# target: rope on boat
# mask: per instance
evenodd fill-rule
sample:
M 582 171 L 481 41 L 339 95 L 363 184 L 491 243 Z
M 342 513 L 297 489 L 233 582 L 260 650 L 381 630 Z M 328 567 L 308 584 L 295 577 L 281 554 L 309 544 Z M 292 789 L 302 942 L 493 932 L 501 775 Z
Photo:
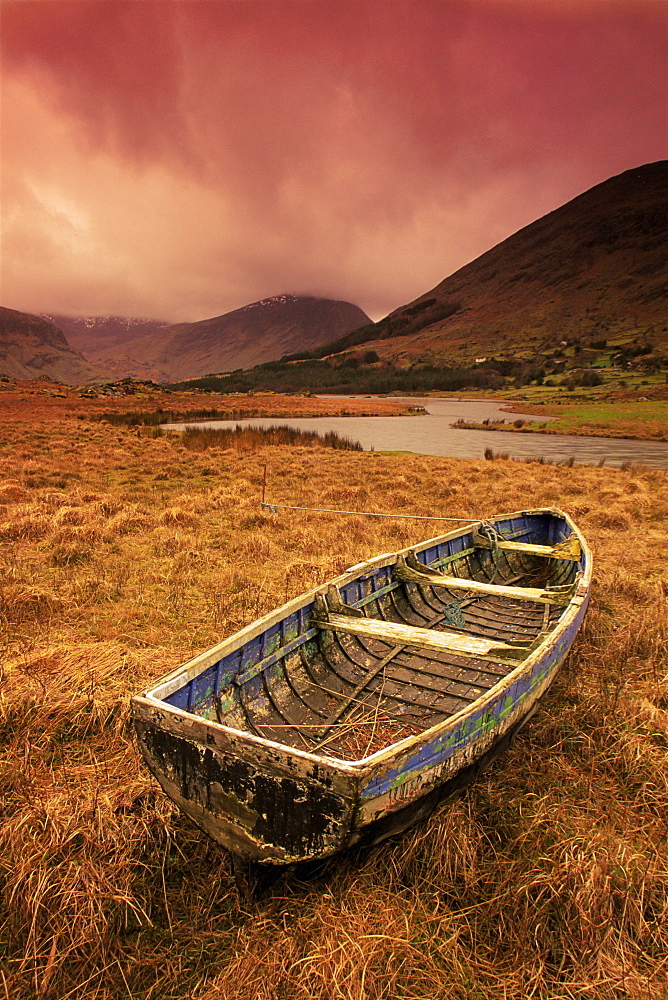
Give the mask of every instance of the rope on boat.
M 400 518 L 431 521 L 442 521 L 462 523 L 479 523 L 479 532 L 491 542 L 494 571 L 489 582 L 494 583 L 499 567 L 499 556 L 498 539 L 504 537 L 495 526 L 483 520 L 475 519 L 438 516 L 430 517 L 422 515 L 406 514 L 391 514 L 376 512 L 350 511 L 334 509 L 317 508 L 265 502 L 267 471 L 266 463 L 264 469 L 261 507 L 266 508 L 274 514 L 280 509 L 359 516 L 367 516 L 387 518 Z M 457 628 L 465 628 L 466 624 L 462 611 L 463 601 L 455 600 L 445 606 L 443 618 L 447 624 Z
M 368 516 L 390 518 L 404 518 L 431 521 L 445 521 L 460 522 L 470 524 L 476 523 L 480 519 L 470 518 L 460 518 L 436 516 L 431 517 L 411 514 L 367 512 L 296 506 L 283 504 L 271 503 L 261 501 L 261 507 L 269 509 L 272 513 L 276 513 L 277 509 L 288 509 L 292 510 L 339 514 L 358 516 Z
M 265 502 L 267 479 L 267 463 L 263 468 L 262 495 L 260 506 L 268 509 L 275 514 L 278 508 L 285 509 L 323 513 L 328 513 L 358 516 L 366 516 L 392 518 L 401 517 L 401 518 L 434 521 L 447 521 L 475 524 L 480 519 L 445 517 L 432 517 L 410 514 L 391 514 L 375 512 L 348 511 L 344 510 L 297 506 L 291 505 Z
M 445 606 L 444 621 L 449 624 L 457 628 L 466 628 L 466 623 L 462 611 L 462 602 L 455 600 Z
M 492 550 L 492 555 L 494 570 L 488 582 L 493 584 L 497 575 L 499 567 L 499 549 L 498 544 L 499 538 L 504 538 L 495 526 L 487 522 L 481 522 L 479 529 L 479 533 L 489 540 Z
M 493 583 L 497 575 L 499 568 L 499 548 L 498 544 L 499 538 L 503 538 L 502 533 L 491 523 L 481 520 L 478 530 L 480 534 L 487 538 L 491 545 L 494 570 L 488 582 Z M 462 629 L 466 627 L 466 622 L 462 611 L 463 601 L 455 599 L 450 603 L 445 606 L 445 610 L 444 621 L 454 627 Z

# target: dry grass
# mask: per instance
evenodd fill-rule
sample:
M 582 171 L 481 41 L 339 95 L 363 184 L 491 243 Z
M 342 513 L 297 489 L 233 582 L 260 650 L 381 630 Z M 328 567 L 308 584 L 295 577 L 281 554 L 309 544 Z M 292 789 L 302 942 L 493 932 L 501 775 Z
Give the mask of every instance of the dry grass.
M 169 419 L 186 420 L 192 415 L 199 420 L 205 411 L 220 413 L 218 419 L 227 414 L 231 420 L 252 417 L 343 416 L 393 415 L 407 412 L 405 404 L 397 400 L 372 398 L 321 398 L 285 395 L 264 392 L 232 394 L 224 397 L 227 405 L 221 404 L 220 397 L 198 392 L 166 392 L 155 386 L 151 388 L 136 383 L 131 395 L 99 395 L 95 398 L 83 398 L 79 388 L 51 383 L 47 378 L 32 381 L 14 382 L 0 386 L 0 417 L 14 421 L 35 418 L 54 419 L 88 416 L 96 420 L 123 415 L 131 422 L 156 423 L 156 411 Z
M 232 448 L 190 453 L 176 437 L 64 418 L 8 421 L 2 428 L 4 483 L 0 495 L 0 619 L 2 623 L 0 809 L 0 998 L 194 1000 L 522 1000 L 596 997 L 605 1000 L 652 1000 L 664 996 L 668 974 L 668 561 L 668 480 L 664 472 L 560 467 L 278 447 L 245 454 Z M 128 723 L 128 696 L 154 677 L 275 606 L 366 556 L 417 541 L 430 531 L 423 523 L 311 514 L 267 513 L 259 508 L 264 463 L 269 465 L 268 499 L 306 505 L 479 517 L 524 506 L 558 505 L 573 513 L 593 543 L 597 562 L 593 604 L 576 648 L 538 714 L 511 749 L 477 785 L 415 830 L 374 850 L 338 860 L 311 882 L 285 875 L 255 908 L 238 900 L 228 856 L 177 813 L 141 766 Z

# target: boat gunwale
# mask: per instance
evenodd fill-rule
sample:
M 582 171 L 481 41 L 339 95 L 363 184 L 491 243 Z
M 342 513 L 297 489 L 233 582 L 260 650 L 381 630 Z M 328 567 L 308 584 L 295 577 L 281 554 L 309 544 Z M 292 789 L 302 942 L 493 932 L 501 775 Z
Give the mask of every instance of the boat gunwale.
M 550 647 L 556 647 L 559 639 L 576 617 L 589 594 L 592 574 L 592 553 L 583 536 L 569 515 L 556 507 L 529 509 L 495 516 L 487 520 L 476 519 L 447 533 L 391 553 L 384 553 L 350 567 L 337 577 L 320 585 L 288 602 L 166 674 L 150 687 L 132 698 L 132 704 L 160 710 L 190 723 L 194 720 L 212 730 L 228 733 L 235 741 L 302 758 L 312 764 L 325 764 L 351 776 L 365 777 L 363 772 L 374 770 L 390 759 L 457 727 L 460 722 L 499 698 L 507 688 L 512 687 L 524 672 L 530 673 Z M 477 525 L 485 523 L 493 524 L 514 518 L 549 514 L 562 519 L 576 535 L 582 547 L 583 569 L 576 592 L 566 605 L 558 621 L 539 644 L 507 674 L 477 699 L 432 727 L 406 737 L 365 757 L 350 761 L 331 755 L 304 750 L 208 719 L 166 703 L 164 698 L 192 680 L 223 657 L 241 648 L 274 625 L 313 602 L 316 596 L 326 594 L 329 586 L 339 587 L 363 577 L 366 573 L 395 563 L 398 557 L 409 552 L 419 553 L 433 546 L 467 535 Z M 505 731 L 502 723 L 497 729 L 500 735 Z M 156 696 L 159 689 L 163 697 Z

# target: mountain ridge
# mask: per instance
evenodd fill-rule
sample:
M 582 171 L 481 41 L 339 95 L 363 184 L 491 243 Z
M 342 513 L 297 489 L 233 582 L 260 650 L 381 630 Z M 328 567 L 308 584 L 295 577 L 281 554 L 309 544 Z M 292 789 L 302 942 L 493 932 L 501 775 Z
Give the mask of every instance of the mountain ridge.
M 657 334 L 656 325 L 665 326 L 665 294 L 668 289 L 668 258 L 664 250 L 668 203 L 668 160 L 630 169 L 599 184 L 523 228 L 380 321 L 349 338 L 376 350 L 380 357 L 395 364 L 444 362 L 465 339 L 469 358 L 479 352 L 509 350 L 531 337 L 564 340 L 592 336 L 600 338 L 632 331 L 637 337 Z M 335 354 L 357 344 L 324 344 L 317 355 L 323 357 L 329 345 Z
M 252 367 L 304 348 L 307 342 L 313 343 L 313 330 L 318 330 L 318 343 L 325 342 L 333 330 L 348 332 L 369 318 L 359 307 L 345 301 L 306 296 L 283 295 L 260 300 L 223 315 L 189 324 L 178 324 L 171 327 L 174 334 L 159 354 L 157 361 L 165 365 L 174 354 L 180 359 L 171 366 L 179 369 L 175 378 L 194 377 L 218 371 Z M 193 377 L 192 370 L 196 367 L 200 368 Z M 264 329 L 270 335 L 261 336 Z M 224 335 L 224 347 L 220 342 Z M 187 369 L 191 374 L 182 374 Z
M 169 324 L 163 321 L 113 317 L 34 316 L 4 309 L 0 326 L 0 374 L 28 378 L 44 374 L 67 381 L 91 382 L 107 378 L 131 377 L 173 382 L 258 366 L 304 359 L 330 359 L 333 365 L 389 366 L 398 370 L 420 365 L 461 369 L 496 357 L 499 370 L 516 362 L 553 362 L 561 346 L 577 351 L 603 343 L 648 356 L 658 347 L 656 363 L 663 365 L 661 352 L 668 349 L 665 297 L 668 286 L 668 257 L 665 251 L 665 232 L 668 219 L 668 160 L 640 166 L 609 178 L 520 230 L 376 323 L 352 303 L 288 293 L 260 300 L 219 316 L 190 323 Z
M 31 380 L 44 374 L 57 381 L 77 381 L 86 382 L 98 380 L 102 372 L 79 352 L 71 348 L 62 330 L 56 325 L 45 318 L 0 306 L 0 375 L 21 380 Z
M 112 316 L 104 317 L 71 317 L 54 314 L 46 317 L 63 330 L 70 345 L 111 378 L 131 377 L 170 381 L 247 367 L 277 358 L 290 351 L 315 347 L 325 341 L 348 332 L 370 319 L 359 307 L 345 301 L 286 293 L 250 303 L 228 313 L 198 321 L 171 324 L 166 321 Z

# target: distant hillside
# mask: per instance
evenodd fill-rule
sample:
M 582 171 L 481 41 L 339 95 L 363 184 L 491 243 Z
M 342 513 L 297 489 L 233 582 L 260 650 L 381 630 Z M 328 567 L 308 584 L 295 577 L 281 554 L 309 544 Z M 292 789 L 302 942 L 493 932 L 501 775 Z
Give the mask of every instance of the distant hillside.
M 172 327 L 172 337 L 166 341 L 157 358 L 157 363 L 171 371 L 173 379 L 183 379 L 211 373 L 251 367 L 300 350 L 308 350 L 341 336 L 369 321 L 369 317 L 358 307 L 347 302 L 311 297 L 283 295 L 256 302 L 222 316 L 190 324 L 182 324 Z
M 584 391 L 603 394 L 632 386 L 634 392 L 664 398 L 668 365 L 668 318 L 665 311 L 668 271 L 665 237 L 668 216 L 668 162 L 664 161 L 632 169 L 599 185 L 523 229 L 414 300 L 378 322 L 368 324 L 309 351 L 295 351 L 280 362 L 267 363 L 221 378 L 199 378 L 194 384 L 209 391 L 224 392 L 263 389 L 351 393 L 415 393 L 472 389 L 509 391 L 531 384 L 560 392 Z
M 61 329 L 43 318 L 0 306 L 0 375 L 29 380 L 45 375 L 54 380 L 72 383 L 83 383 L 99 379 L 101 372 L 77 351 L 71 348 Z
M 668 194 L 668 160 L 635 168 L 604 182 L 519 231 L 418 298 L 380 321 L 326 346 L 311 356 L 339 353 L 363 344 L 394 364 L 472 362 L 476 356 L 536 353 L 565 341 L 654 341 L 661 346 L 668 343 L 665 302 L 668 280 L 666 233 Z
M 668 349 L 668 325 L 665 309 L 668 275 L 665 239 L 668 216 L 668 160 L 631 169 L 600 184 L 518 232 L 412 301 L 375 324 L 356 305 L 325 299 L 287 295 L 266 299 L 212 319 L 170 326 L 156 321 L 54 317 L 77 349 L 116 379 L 126 376 L 174 383 L 222 372 L 236 372 L 234 379 L 219 380 L 206 386 L 223 390 L 255 387 L 341 391 L 382 391 L 502 386 L 505 379 L 523 383 L 546 379 L 558 386 L 571 380 L 570 372 L 594 367 L 664 371 Z M 423 375 L 411 386 L 405 376 L 418 367 Z M 242 378 L 237 370 L 261 367 Z
M 349 303 L 319 298 L 284 295 L 262 300 L 226 314 L 199 322 L 171 325 L 160 321 L 111 317 L 84 317 L 48 316 L 65 332 L 69 342 L 91 361 L 103 368 L 108 378 L 134 377 L 166 381 L 191 378 L 215 372 L 229 371 L 276 359 L 287 353 L 316 348 L 321 344 L 341 336 L 369 321 L 369 317 L 358 307 Z
M 155 372 L 154 358 L 170 328 L 167 322 L 134 318 L 106 317 L 76 317 L 57 315 L 48 315 L 43 318 L 51 321 L 65 333 L 68 343 L 103 371 L 106 378 L 113 379 L 131 376 L 135 378 L 151 378 Z

